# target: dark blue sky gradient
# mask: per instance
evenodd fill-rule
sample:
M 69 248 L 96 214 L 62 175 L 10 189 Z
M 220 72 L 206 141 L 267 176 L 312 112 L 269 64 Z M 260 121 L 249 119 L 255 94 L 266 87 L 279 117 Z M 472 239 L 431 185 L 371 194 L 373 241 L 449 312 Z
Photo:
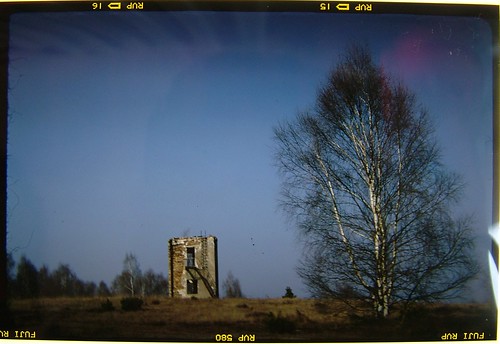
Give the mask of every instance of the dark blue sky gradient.
M 288 285 L 300 296 L 308 295 L 293 269 L 302 252 L 292 224 L 283 216 L 278 206 L 280 180 L 273 162 L 272 128 L 281 121 L 290 119 L 313 106 L 317 90 L 346 47 L 355 42 L 369 45 L 376 59 L 392 77 L 410 86 L 432 117 L 445 164 L 462 175 L 467 186 L 459 212 L 473 213 L 476 219 L 478 258 L 486 263 L 487 229 L 491 222 L 492 154 L 492 93 L 491 34 L 485 22 L 474 18 L 398 15 L 347 15 L 314 13 L 154 12 L 132 13 L 26 13 L 13 16 L 10 27 L 8 182 L 8 249 L 17 257 L 25 253 L 38 267 L 46 263 L 52 270 L 60 263 L 68 263 L 81 279 L 110 282 L 121 270 L 126 252 L 136 253 L 143 270 L 150 268 L 167 275 L 167 240 L 173 236 L 215 234 L 219 240 L 219 277 L 222 282 L 230 270 L 240 280 L 244 294 L 251 297 L 281 296 Z

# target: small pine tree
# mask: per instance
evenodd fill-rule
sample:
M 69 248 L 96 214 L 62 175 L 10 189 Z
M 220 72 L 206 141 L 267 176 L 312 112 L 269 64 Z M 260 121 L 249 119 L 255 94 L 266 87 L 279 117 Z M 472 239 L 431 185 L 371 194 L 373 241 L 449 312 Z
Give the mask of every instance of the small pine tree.
M 281 297 L 283 298 L 296 298 L 296 295 L 294 295 L 292 290 L 290 286 L 286 287 L 286 291 L 284 296 Z

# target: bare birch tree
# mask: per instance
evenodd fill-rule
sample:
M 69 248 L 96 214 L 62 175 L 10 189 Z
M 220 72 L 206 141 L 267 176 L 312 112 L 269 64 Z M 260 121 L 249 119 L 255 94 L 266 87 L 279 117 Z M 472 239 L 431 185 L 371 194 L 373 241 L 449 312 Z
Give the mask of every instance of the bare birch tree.
M 142 295 L 144 290 L 143 291 L 142 278 L 142 274 L 137 257 L 132 253 L 126 253 L 123 263 L 123 269 L 120 275 L 116 276 L 112 283 L 112 288 L 115 293 L 123 294 L 127 294 L 131 296 Z
M 434 300 L 455 297 L 478 270 L 472 255 L 473 242 L 470 236 L 470 221 L 466 218 L 454 219 L 451 207 L 459 198 L 462 187 L 459 176 L 447 172 L 440 162 L 438 149 L 427 113 L 417 102 L 414 95 L 403 84 L 392 81 L 373 61 L 366 48 L 352 47 L 330 75 L 326 83 L 320 88 L 316 105 L 310 112 L 301 114 L 295 121 L 281 124 L 274 129 L 277 146 L 276 160 L 283 177 L 282 205 L 297 222 L 299 230 L 306 243 L 307 252 L 298 271 L 314 296 L 325 297 L 340 297 L 347 301 L 356 299 L 370 302 L 377 317 L 387 317 L 393 303 L 420 300 Z
M 223 283 L 223 287 L 225 291 L 225 294 L 227 298 L 240 298 L 244 297 L 241 288 L 240 283 L 238 279 L 234 277 L 231 271 L 229 271 L 227 276 Z

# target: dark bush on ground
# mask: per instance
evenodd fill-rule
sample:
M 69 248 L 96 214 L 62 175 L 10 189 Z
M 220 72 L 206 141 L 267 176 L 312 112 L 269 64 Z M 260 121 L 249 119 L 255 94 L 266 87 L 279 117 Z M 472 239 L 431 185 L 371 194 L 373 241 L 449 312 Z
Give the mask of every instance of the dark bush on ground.
M 120 300 L 122 310 L 127 311 L 133 311 L 140 310 L 143 304 L 143 300 L 139 298 L 135 297 L 127 297 Z
M 112 303 L 108 298 L 106 301 L 101 303 L 101 310 L 104 311 L 113 311 L 115 309 Z
M 265 321 L 268 330 L 273 333 L 292 333 L 296 331 L 296 326 L 293 320 L 284 317 L 279 313 L 276 317 L 271 311 Z

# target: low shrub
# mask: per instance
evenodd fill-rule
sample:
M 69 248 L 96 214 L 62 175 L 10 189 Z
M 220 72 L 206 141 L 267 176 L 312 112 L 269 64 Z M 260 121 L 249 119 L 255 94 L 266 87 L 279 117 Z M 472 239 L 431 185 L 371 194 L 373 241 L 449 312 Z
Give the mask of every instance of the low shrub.
M 331 313 L 331 311 L 330 306 L 326 303 L 317 301 L 314 304 L 315 311 L 322 315 Z
M 143 304 L 143 300 L 139 298 L 135 297 L 128 297 L 126 298 L 122 298 L 120 302 L 122 310 L 127 311 L 133 311 L 140 310 Z
M 106 301 L 101 303 L 101 311 L 113 311 L 115 309 L 112 303 L 108 298 Z
M 296 328 L 295 322 L 292 320 L 284 317 L 279 314 L 276 317 L 271 311 L 265 321 L 268 330 L 273 333 L 291 333 L 295 332 Z

